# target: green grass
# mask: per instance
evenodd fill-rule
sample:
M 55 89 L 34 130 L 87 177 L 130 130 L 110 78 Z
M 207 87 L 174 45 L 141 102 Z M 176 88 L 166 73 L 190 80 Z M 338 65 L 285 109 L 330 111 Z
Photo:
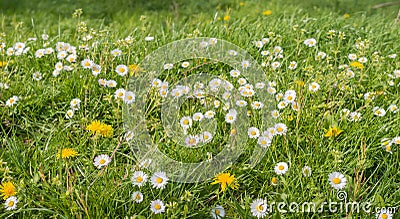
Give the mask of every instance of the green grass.
M 348 181 L 345 190 L 350 201 L 371 202 L 373 207 L 400 206 L 399 145 L 392 144 L 392 154 L 381 147 L 381 139 L 399 137 L 400 116 L 388 111 L 384 117 L 373 116 L 373 109 L 376 105 L 386 109 L 392 104 L 400 105 L 399 78 L 391 79 L 387 76 L 400 67 L 399 56 L 391 60 L 387 55 L 400 52 L 399 25 L 394 23 L 398 10 L 396 6 L 376 10 L 370 8 L 381 1 L 334 1 L 330 2 L 310 1 L 246 1 L 242 7 L 238 1 L 207 1 L 203 2 L 169 1 L 141 1 L 124 3 L 120 1 L 102 1 L 95 3 L 87 0 L 78 2 L 68 1 L 20 1 L 1 1 L 3 41 L 6 45 L 0 56 L 0 60 L 9 63 L 0 67 L 0 83 L 8 83 L 9 89 L 0 88 L 1 154 L 0 172 L 3 182 L 12 181 L 17 189 L 18 204 L 16 210 L 8 211 L 1 207 L 0 217 L 39 218 L 119 218 L 139 215 L 143 218 L 209 218 L 211 209 L 216 205 L 224 206 L 227 218 L 247 218 L 251 216 L 250 205 L 255 198 L 266 198 L 270 201 L 297 202 L 322 202 L 330 200 L 337 201 L 336 192 L 328 183 L 328 174 L 335 171 L 343 173 Z M 219 185 L 211 185 L 212 180 L 196 183 L 169 182 L 164 190 L 153 189 L 149 183 L 140 188 L 134 186 L 130 180 L 141 158 L 136 157 L 134 152 L 137 145 L 122 141 L 125 131 L 123 127 L 123 104 L 112 97 L 116 89 L 98 86 L 98 78 L 113 79 L 118 83 L 117 88 L 125 88 L 129 78 L 118 76 L 114 68 L 120 64 L 138 64 L 151 52 L 173 41 L 196 36 L 201 37 L 213 37 L 231 42 L 248 51 L 258 63 L 269 62 L 254 45 L 254 41 L 269 37 L 271 42 L 262 49 L 272 51 L 275 45 L 283 47 L 282 67 L 276 70 L 263 66 L 265 81 L 276 81 L 276 91 L 295 90 L 302 109 L 297 112 L 288 107 L 280 110 L 281 116 L 274 123 L 284 122 L 288 128 L 286 136 L 276 136 L 261 162 L 253 168 L 249 168 L 248 162 L 258 142 L 249 138 L 243 146 L 245 151 L 226 171 L 235 175 L 240 186 L 237 190 L 220 191 Z M 176 144 L 176 140 L 167 136 L 161 120 L 161 98 L 156 90 L 148 96 L 148 108 L 146 112 L 146 126 L 155 145 L 171 158 L 187 162 L 206 160 L 210 152 L 214 156 L 222 150 L 230 132 L 230 126 L 224 122 L 225 111 L 216 108 L 217 133 L 211 143 L 194 150 Z M 57 42 L 67 42 L 77 47 L 77 58 L 74 70 L 53 77 L 52 73 L 57 62 L 56 52 L 39 59 L 34 56 L 36 49 L 54 47 Z M 229 76 L 230 67 L 221 63 L 204 65 L 204 60 L 189 60 L 195 68 L 182 75 L 182 68 L 176 67 L 160 75 L 160 79 L 169 81 L 170 87 L 187 76 L 205 72 L 228 79 L 238 88 L 237 81 Z M 279 213 L 275 211 L 267 215 L 276 218 L 374 218 L 376 214 L 316 213 Z M 363 69 L 354 69 L 355 77 L 350 79 L 339 66 L 351 63 L 347 57 L 351 53 L 369 58 Z M 114 130 L 112 137 L 94 137 L 85 127 L 95 119 L 112 126 Z M 17 42 L 26 42 L 29 37 L 37 37 L 37 41 L 26 43 L 31 50 L 23 56 L 8 56 L 4 53 Z M 183 116 L 206 110 L 196 101 L 184 103 L 178 114 Z M 85 57 L 102 66 L 102 73 L 97 77 L 79 65 Z M 93 165 L 93 158 L 100 154 L 111 155 L 114 151 L 115 155 L 107 167 L 100 170 Z M 151 200 L 161 199 L 168 205 L 166 212 L 160 215 L 152 214 L 149 207 Z M 344 108 L 362 113 L 362 121 L 351 122 L 340 116 Z M 65 115 L 73 98 L 78 98 L 83 102 L 72 119 L 66 119 Z M 55 156 L 63 148 L 74 148 L 80 155 L 69 159 L 60 159 Z M 274 166 L 281 161 L 289 163 L 289 172 L 280 176 L 274 172 Z M 323 137 L 329 128 L 336 125 L 345 132 L 334 138 Z M 251 126 L 262 126 L 261 116 L 249 107 Z M 144 201 L 138 204 L 131 199 L 132 192 L 139 190 L 144 194 Z M 6 107 L 6 101 L 14 95 L 21 97 L 14 107 Z M 369 47 L 362 50 L 356 50 L 355 42 L 369 40 Z M 304 177 L 300 171 L 306 164 L 312 168 L 312 177 Z M 321 89 L 315 93 L 308 91 L 308 85 L 312 82 L 320 83 Z M 317 47 L 308 48 L 302 42 L 309 38 L 317 39 Z M 109 51 L 118 48 L 122 50 L 123 56 L 113 58 Z M 378 93 L 372 101 L 366 101 L 363 96 L 367 92 Z M 327 58 L 319 61 L 314 58 L 319 51 L 326 52 Z M 39 70 L 44 78 L 39 81 L 33 80 L 32 74 Z M 72 13 L 79 8 L 83 8 L 83 16 L 73 17 Z M 288 69 L 289 61 L 297 61 L 298 67 L 294 70 Z M 129 45 L 122 42 L 128 35 L 135 40 Z M 327 36 L 328 30 L 336 30 L 336 34 L 331 40 Z M 81 39 L 89 33 L 94 37 L 88 43 Z M 90 46 L 89 52 L 78 49 L 83 43 Z M 273 177 L 280 179 L 277 186 L 270 185 Z M 51 36 L 46 42 L 41 39 L 42 32 Z M 154 36 L 156 40 L 149 42 L 143 40 L 147 36 Z M 271 15 L 261 15 L 267 9 L 272 11 Z M 339 37 L 338 31 L 345 33 L 344 39 Z M 231 19 L 224 21 L 224 15 L 229 15 Z M 350 18 L 344 18 L 344 13 L 350 13 Z M 394 81 L 394 86 L 389 86 L 388 80 Z M 201 130 L 197 125 L 192 131 Z M 304 82 L 304 86 L 298 85 L 298 81 Z M 96 40 L 99 45 L 91 47 Z

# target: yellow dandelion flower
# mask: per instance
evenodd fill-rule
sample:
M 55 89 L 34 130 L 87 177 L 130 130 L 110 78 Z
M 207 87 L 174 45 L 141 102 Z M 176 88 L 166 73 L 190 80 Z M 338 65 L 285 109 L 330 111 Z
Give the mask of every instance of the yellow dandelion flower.
M 331 126 L 325 135 L 325 137 L 335 137 L 339 135 L 339 134 L 343 132 L 344 131 L 340 129 L 335 126 L 332 128 Z
M 342 16 L 346 19 L 350 18 L 350 14 L 347 13 Z
M 226 190 L 227 186 L 233 189 L 237 189 L 239 186 L 239 185 L 234 176 L 235 175 L 230 175 L 230 173 L 221 173 L 217 175 L 214 180 L 216 180 L 210 184 L 212 185 L 217 184 L 221 184 L 221 188 L 223 192 Z
M 245 4 L 245 2 L 240 2 L 239 4 L 240 6 L 244 6 Z
M 261 13 L 264 15 L 271 15 L 272 13 L 272 11 L 270 10 L 266 10 Z
M 2 67 L 8 65 L 10 63 L 11 65 L 12 61 L 9 62 L 5 61 L 0 61 L 0 67 Z
M 5 200 L 10 197 L 16 195 L 16 189 L 14 185 L 11 181 L 7 181 L 9 182 L 2 182 L 2 184 L 0 186 L 0 196 L 3 196 L 4 201 Z
M 229 21 L 230 20 L 230 16 L 229 15 L 225 15 L 223 18 L 224 21 Z
M 64 159 L 74 157 L 78 155 L 78 152 L 75 150 L 71 148 L 64 148 L 66 149 L 62 149 L 60 154 L 59 152 L 56 156 L 58 159 L 60 156 L 61 153 L 61 158 Z
M 299 80 L 295 80 L 295 82 L 298 86 L 303 87 L 305 83 L 303 82 L 305 81 Z
M 136 75 L 142 71 L 142 70 L 139 66 L 138 64 L 132 64 L 130 65 L 129 66 L 129 70 L 130 76 Z
M 96 120 L 97 121 L 94 121 L 89 125 L 86 127 L 86 130 L 90 131 L 94 134 L 98 134 L 103 136 L 104 137 L 108 137 L 112 136 L 113 132 L 113 130 L 112 126 L 102 123 Z
M 355 61 L 354 61 L 350 63 L 350 66 L 355 68 L 362 69 L 364 68 L 363 64 L 359 62 Z

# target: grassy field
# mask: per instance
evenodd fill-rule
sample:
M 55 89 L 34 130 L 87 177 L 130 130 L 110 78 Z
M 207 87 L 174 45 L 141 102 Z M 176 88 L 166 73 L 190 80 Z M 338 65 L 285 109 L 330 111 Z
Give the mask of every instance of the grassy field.
M 218 218 L 223 215 L 229 218 L 400 218 L 396 210 L 400 205 L 400 117 L 397 109 L 400 105 L 400 23 L 395 22 L 399 6 L 372 9 L 372 6 L 386 1 L 294 1 L 182 1 L 26 1 L 2 0 L 1 5 L 0 68 L 0 167 L 2 204 L 0 218 Z M 229 42 L 251 55 L 250 67 L 260 66 L 261 72 L 247 70 L 246 60 L 240 59 L 237 67 L 211 59 L 185 59 L 171 64 L 157 49 L 175 41 L 202 36 L 207 48 Z M 237 141 L 242 152 L 237 160 L 209 179 L 193 183 L 177 182 L 170 167 L 156 160 L 152 153 L 146 157 L 139 152 L 142 145 L 152 145 L 172 159 L 185 163 L 210 162 L 220 154 L 232 156 L 231 138 Z M 200 73 L 204 73 L 230 82 L 233 87 L 219 85 L 219 99 L 211 95 L 199 96 L 198 91 L 212 90 L 208 79 L 188 86 L 189 92 L 176 84 Z M 162 70 L 157 72 L 158 86 L 152 80 L 141 89 L 128 83 L 154 75 L 143 63 L 144 57 L 159 55 L 159 61 L 151 64 Z M 369 212 L 333 211 L 324 202 L 341 202 L 370 203 Z M 182 99 L 187 94 L 198 96 L 187 100 L 171 114 L 163 114 L 169 97 L 173 97 L 175 90 Z M 291 202 L 301 203 L 313 202 L 320 211 L 313 212 L 289 211 Z M 145 103 L 143 110 L 128 116 L 146 120 L 126 126 L 126 109 Z M 248 164 L 261 150 L 265 153 L 260 162 L 253 166 Z M 224 95 L 238 93 L 231 105 L 225 105 Z M 165 126 L 164 115 L 173 115 L 173 126 Z M 172 53 L 185 54 L 184 48 L 176 47 Z M 145 141 L 141 134 L 146 128 L 150 137 Z M 276 203 L 284 203 L 286 212 L 279 210 Z M 200 113 L 201 121 L 196 121 L 195 113 Z M 237 78 L 231 70 L 241 71 Z M 237 117 L 233 110 L 244 112 Z M 243 124 L 239 118 L 243 118 L 249 123 Z M 265 106 L 259 110 L 257 103 Z

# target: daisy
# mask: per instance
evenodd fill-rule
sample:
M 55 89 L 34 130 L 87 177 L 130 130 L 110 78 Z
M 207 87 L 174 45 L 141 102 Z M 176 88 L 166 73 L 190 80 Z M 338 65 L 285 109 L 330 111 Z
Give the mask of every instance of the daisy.
M 258 139 L 257 143 L 261 146 L 261 147 L 266 148 L 270 146 L 272 141 L 271 140 L 270 138 L 264 136 L 260 136 Z
M 165 212 L 165 208 L 164 204 L 161 200 L 157 199 L 158 200 L 151 201 L 150 206 L 150 210 L 155 214 L 159 214 Z
M 283 51 L 282 47 L 278 46 L 276 46 L 273 48 L 273 52 L 275 53 L 275 55 L 282 53 Z
M 108 80 L 106 84 L 107 87 L 113 88 L 117 86 L 117 82 L 113 80 Z
M 354 78 L 355 74 L 354 71 L 350 70 L 352 69 L 347 69 L 346 71 L 346 75 L 350 78 Z
M 362 113 L 356 112 L 351 112 L 349 115 L 349 119 L 347 120 L 354 122 L 352 121 L 356 122 L 360 121 L 362 119 L 361 114 Z
M 93 63 L 91 70 L 92 68 L 92 73 L 95 77 L 96 76 L 100 74 L 102 69 L 100 65 L 94 64 Z
M 312 171 L 310 167 L 309 166 L 305 166 L 302 168 L 302 172 L 305 177 L 310 177 L 312 173 Z
M 267 88 L 267 92 L 270 94 L 275 94 L 277 92 L 275 88 L 270 86 Z
M 118 65 L 115 70 L 118 75 L 123 76 L 124 76 L 128 73 L 129 69 L 126 65 Z
M 80 104 L 81 100 L 77 98 L 75 98 L 70 101 L 70 105 L 73 110 L 78 110 L 80 108 Z
M 215 113 L 214 111 L 210 110 L 206 112 L 205 112 L 204 116 L 206 117 L 204 118 L 210 119 L 214 117 Z
M 202 140 L 205 144 L 206 143 L 211 141 L 213 137 L 211 133 L 207 131 L 204 131 L 202 134 Z
M 107 83 L 108 82 L 104 79 L 100 79 L 99 78 L 98 83 L 100 86 L 104 86 L 105 87 Z
M 213 103 L 215 108 L 219 108 L 221 103 L 220 102 L 219 100 L 214 100 L 214 102 Z
M 119 49 L 115 49 L 111 51 L 111 53 L 114 57 L 118 57 L 118 56 L 122 55 L 122 51 Z
M 239 78 L 238 80 L 238 84 L 240 85 L 244 85 L 248 82 L 247 81 L 245 78 Z
M 357 55 L 355 54 L 350 54 L 346 57 L 352 61 L 355 61 L 357 59 Z
M 295 111 L 299 111 L 300 108 L 298 102 L 294 102 L 296 101 L 292 102 L 292 109 Z
M 258 89 L 263 89 L 265 87 L 265 83 L 261 82 L 257 82 L 255 85 L 255 88 Z
M 395 137 L 392 139 L 392 143 L 397 144 L 395 145 L 400 145 L 400 137 Z
M 32 76 L 34 80 L 39 81 L 43 78 L 41 73 L 39 72 L 35 72 L 35 74 L 34 72 Z
M 203 90 L 199 89 L 198 89 L 194 91 L 193 94 L 195 97 L 200 99 L 205 97 L 205 92 Z
M 66 117 L 65 115 L 66 119 L 71 119 L 74 115 L 74 111 L 70 109 L 70 111 L 69 109 L 66 113 Z
M 274 177 L 272 177 L 271 182 L 271 183 L 273 186 L 277 186 L 279 183 L 279 182 L 278 178 Z
M 135 94 L 131 91 L 126 91 L 123 99 L 124 103 L 130 105 L 128 104 L 133 104 L 131 103 L 135 102 Z
M 134 132 L 133 131 L 129 131 L 125 133 L 124 137 L 126 141 L 128 141 L 132 140 L 134 136 Z
M 155 173 L 154 173 L 150 180 L 153 186 L 153 188 L 162 189 L 164 189 L 168 182 L 169 178 L 167 177 L 165 172 L 157 172 Z
M 189 62 L 185 61 L 186 62 L 182 62 L 181 66 L 182 68 L 186 68 L 191 64 Z
M 324 52 L 318 52 L 317 55 L 316 60 L 321 60 L 325 59 L 327 54 Z
M 251 106 L 252 108 L 258 110 L 256 109 L 260 109 L 265 105 L 263 103 L 258 101 L 253 101 L 255 102 L 252 102 Z
M 115 99 L 124 99 L 125 95 L 125 91 L 126 93 L 125 89 L 121 88 L 119 89 L 117 89 L 114 94 Z
M 281 123 L 276 123 L 278 124 L 275 124 L 276 135 L 285 135 L 287 131 L 287 126 L 285 124 Z
M 244 100 L 238 100 L 237 102 L 236 100 L 236 105 L 240 107 L 244 107 L 247 106 L 247 102 Z
M 159 92 L 160 96 L 163 97 L 167 97 L 169 91 L 167 90 L 169 89 L 160 89 Z
M 143 39 L 148 42 L 155 40 L 154 39 L 154 37 L 150 36 L 148 36 Z
M 250 127 L 248 130 L 248 134 L 249 138 L 258 138 L 260 134 L 259 128 L 258 130 L 256 127 Z
M 141 187 L 147 182 L 148 178 L 147 174 L 142 171 L 135 171 L 133 174 L 132 178 L 131 176 L 131 181 L 134 186 L 138 186 L 139 188 Z
M 273 70 L 280 68 L 281 67 L 281 63 L 276 61 L 274 62 L 272 62 L 271 65 L 272 69 L 275 69 Z
M 385 116 L 386 115 L 386 111 L 382 108 L 376 107 L 372 110 L 374 111 L 374 115 L 381 117 Z
M 111 161 L 111 159 L 108 155 L 102 154 L 95 157 L 94 162 L 94 166 L 95 166 L 100 169 L 101 168 L 108 165 Z
M 148 168 L 152 162 L 152 159 L 144 159 L 140 161 L 139 164 L 139 168 Z
M 320 85 L 318 83 L 314 82 L 312 82 L 309 86 L 309 90 L 313 92 L 315 92 L 319 90 L 320 89 Z
M 13 196 L 11 196 L 7 198 L 4 204 L 7 211 L 8 210 L 12 210 L 16 209 L 18 201 L 17 197 Z
M 280 116 L 280 114 L 278 110 L 274 110 L 271 112 L 271 116 L 275 119 L 279 118 Z
M 288 104 L 288 103 L 284 101 L 280 101 L 277 106 L 278 109 L 284 109 Z
M 315 39 L 313 38 L 309 38 L 311 39 L 306 39 L 304 42 L 305 45 L 309 47 L 314 47 L 316 44 L 317 43 Z
M 191 135 L 188 135 L 185 139 L 185 143 L 187 147 L 191 147 L 197 145 L 199 139 L 195 136 Z
M 263 56 L 267 56 L 270 55 L 270 52 L 265 50 L 263 51 L 261 51 L 261 55 Z
M 15 55 L 14 54 L 14 49 L 13 48 L 9 48 L 6 50 L 6 54 L 9 56 Z M 44 50 L 42 50 L 42 53 L 40 57 L 38 55 L 37 57 L 35 53 L 36 58 L 41 58 L 44 54 Z
M 82 60 L 81 64 L 84 69 L 91 69 L 93 64 L 93 63 L 94 62 L 89 59 L 85 59 L 83 60 Z M 60 54 L 61 53 L 65 53 L 65 57 L 67 54 L 67 53 L 63 51 L 59 52 L 59 56 Z M 60 59 L 66 58 L 64 57 Z
M 175 88 L 171 90 L 170 95 L 174 97 L 174 98 L 178 98 L 182 96 L 183 94 L 182 90 L 178 88 Z
M 296 92 L 293 90 L 289 90 L 287 91 L 286 91 L 283 98 L 284 100 L 284 102 L 289 103 L 291 103 L 295 101 L 296 97 Z
M 338 172 L 333 172 L 328 175 L 329 182 L 333 188 L 337 189 L 338 190 L 342 189 L 346 187 L 347 180 L 343 174 Z
M 385 209 L 380 209 L 376 214 L 377 219 L 392 219 L 393 215 L 391 212 Z
M 204 117 L 204 115 L 200 112 L 196 112 L 198 113 L 194 113 L 193 116 L 193 120 L 196 121 L 201 121 Z
M 217 39 L 215 38 L 210 38 L 209 41 L 210 46 L 211 45 L 215 45 L 217 43 Z
M 220 86 L 221 86 L 222 82 L 221 79 L 217 78 L 212 79 L 209 83 L 209 87 L 211 91 L 216 92 L 218 91 Z
M 132 193 L 132 199 L 137 203 L 141 203 L 143 200 L 143 195 L 140 191 L 136 191 Z
M 244 60 L 243 62 L 242 60 L 241 66 L 246 69 L 246 68 L 250 67 L 250 62 L 246 60 Z
M 278 162 L 274 168 L 275 173 L 279 175 L 281 175 L 285 174 L 288 170 L 288 164 L 285 162 L 279 162 L 279 164 Z
M 387 152 L 391 153 L 392 155 L 392 147 L 391 147 L 393 143 L 393 140 L 386 138 L 385 138 L 381 140 L 381 145 L 386 151 Z
M 228 53 L 230 56 L 234 56 L 238 55 L 238 52 L 234 50 L 229 50 Z
M 13 96 L 6 101 L 6 106 L 9 107 L 14 106 L 19 100 L 18 96 Z
M 192 125 L 192 121 L 191 117 L 187 116 L 183 117 L 182 117 L 180 121 L 180 124 L 182 128 L 187 129 L 191 127 Z
M 398 105 L 392 104 L 388 107 L 388 111 L 392 112 L 393 113 L 397 113 L 399 110 L 397 106 Z
M 369 60 L 365 57 L 360 57 L 358 60 L 358 62 L 363 63 L 363 64 L 367 62 Z
M 395 77 L 396 78 L 400 78 L 400 70 L 394 70 L 393 73 Z
M 297 68 L 297 62 L 293 61 L 292 60 L 289 64 L 289 67 L 287 67 L 291 70 L 293 70 Z
M 258 218 L 264 218 L 268 213 L 268 209 L 267 200 L 259 199 L 257 199 L 252 202 L 250 207 L 252 215 Z
M 225 116 L 225 119 L 226 123 L 232 124 L 232 123 L 236 121 L 237 111 L 235 109 L 231 109 Z
M 219 205 L 217 205 L 211 210 L 211 214 L 214 219 L 220 219 L 224 217 L 225 215 L 225 211 L 223 207 Z
M 59 76 L 61 72 L 55 69 L 54 71 L 53 69 L 52 76 L 55 77 Z
M 255 45 L 257 48 L 262 48 L 264 45 L 265 44 L 261 41 L 257 41 L 256 40 Z
M 173 64 L 169 63 L 165 64 L 164 64 L 163 68 L 165 69 L 163 70 L 171 70 L 173 68 Z

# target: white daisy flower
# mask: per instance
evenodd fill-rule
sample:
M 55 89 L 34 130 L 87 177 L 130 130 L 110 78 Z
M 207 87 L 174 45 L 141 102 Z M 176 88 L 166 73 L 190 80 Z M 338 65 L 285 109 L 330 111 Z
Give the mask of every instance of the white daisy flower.
M 81 64 L 84 69 L 91 69 L 93 64 L 93 63 L 94 62 L 89 59 L 85 59 L 83 60 L 82 60 Z M 66 57 L 67 53 L 64 51 L 63 51 L 59 52 L 59 56 L 60 54 L 61 53 L 65 53 L 65 57 L 61 58 L 62 59 Z
M 369 60 L 365 57 L 360 57 L 358 60 L 359 62 L 364 64 L 365 63 Z
M 238 80 L 238 84 L 240 85 L 244 85 L 248 82 L 247 81 L 245 78 L 239 78 Z
M 181 66 L 182 68 L 186 68 L 191 64 L 189 62 L 185 61 L 186 62 L 182 62 Z
M 270 52 L 266 50 L 262 51 L 261 50 L 261 54 L 262 56 L 266 56 L 270 55 Z
M 238 112 L 234 109 L 230 109 L 228 113 L 225 115 L 225 119 L 226 123 L 232 124 L 232 123 L 236 121 L 237 113 Z
M 169 179 L 166 174 L 165 172 L 155 172 L 151 178 L 152 179 L 150 179 L 153 186 L 153 188 L 162 189 L 164 189 L 167 184 Z
M 100 169 L 101 168 L 108 165 L 111 161 L 111 159 L 108 155 L 102 154 L 95 157 L 94 162 L 94 166 L 95 166 Z
M 259 199 L 257 199 L 253 201 L 250 206 L 250 209 L 253 216 L 259 218 L 264 218 L 268 213 L 268 209 L 267 200 Z
M 387 209 L 383 209 L 385 208 L 381 209 L 376 213 L 376 215 L 377 219 L 392 219 L 393 215 L 392 212 L 391 212 Z
M 19 100 L 18 96 L 13 96 L 6 101 L 6 106 L 9 107 L 14 106 Z
M 236 100 L 236 105 L 240 107 L 244 107 L 247 106 L 247 102 L 244 100 L 238 100 L 237 102 Z
M 125 91 L 126 93 L 125 89 L 121 88 L 119 89 L 117 89 L 114 94 L 115 99 L 124 99 L 125 95 Z
M 165 212 L 165 206 L 163 202 L 161 200 L 157 199 L 158 200 L 151 201 L 150 206 L 150 210 L 155 214 L 159 214 Z
M 163 70 L 171 70 L 173 68 L 173 64 L 171 63 L 166 63 L 168 64 L 164 64 L 163 68 L 165 69 Z
M 269 147 L 271 145 L 272 141 L 269 137 L 264 136 L 260 136 L 258 139 L 257 143 L 262 147 L 265 148 Z
M 291 103 L 295 101 L 296 97 L 296 92 L 293 90 L 289 90 L 287 91 L 286 91 L 283 98 L 286 103 Z
M 246 68 L 250 67 L 250 62 L 246 60 L 244 60 L 244 62 L 243 60 L 241 64 L 242 68 L 246 69 Z
M 92 73 L 95 77 L 96 76 L 100 74 L 102 69 L 100 65 L 94 64 L 93 64 L 92 69 Z
M 210 119 L 214 117 L 215 113 L 214 111 L 210 110 L 206 112 L 205 112 L 204 116 L 206 117 L 204 118 Z
M 131 176 L 131 181 L 134 186 L 138 186 L 139 188 L 143 186 L 144 186 L 144 184 L 148 181 L 148 177 L 147 174 L 142 171 L 135 171 L 133 174 L 132 178 Z
M 211 133 L 207 131 L 204 131 L 202 134 L 202 138 L 201 138 L 204 143 L 210 142 L 211 141 L 213 137 Z
M 287 126 L 285 124 L 281 123 L 276 123 L 274 127 L 276 131 L 276 135 L 285 135 L 287 131 Z
M 385 116 L 386 115 L 386 111 L 382 108 L 376 107 L 373 109 L 374 115 L 381 117 Z
M 131 103 L 135 102 L 135 94 L 131 91 L 126 91 L 123 99 L 124 103 L 130 105 L 128 104 L 133 104 Z
M 337 189 L 338 190 L 342 189 L 346 187 L 347 180 L 343 174 L 338 172 L 333 172 L 328 175 L 329 182 L 333 188 Z
M 304 42 L 305 45 L 309 47 L 313 47 L 316 46 L 317 42 L 316 41 L 314 38 L 309 38 L 311 39 L 306 39 Z
M 275 119 L 279 118 L 280 116 L 280 114 L 278 110 L 274 110 L 271 112 L 271 116 Z
M 260 136 L 260 132 L 259 129 L 258 129 L 255 127 L 250 127 L 248 130 L 248 134 L 249 138 L 258 138 Z
M 392 139 L 392 143 L 397 144 L 395 145 L 400 145 L 400 137 L 395 137 Z
M 133 139 L 134 135 L 134 132 L 133 131 L 130 131 L 126 132 L 124 136 L 125 140 L 125 141 L 129 141 Z
M 293 61 L 292 60 L 289 64 L 289 67 L 287 67 L 291 70 L 293 70 L 297 68 L 297 62 Z
M 398 105 L 392 104 L 388 107 L 388 111 L 392 112 L 393 113 L 397 113 L 399 110 L 400 109 L 396 106 Z
M 310 167 L 309 166 L 305 166 L 302 168 L 302 172 L 305 177 L 310 177 L 312 175 L 312 171 Z
M 267 88 L 267 92 L 270 94 L 275 94 L 277 92 L 275 88 L 270 86 Z
M 34 72 L 32 76 L 34 80 L 39 81 L 43 78 L 41 73 L 39 72 L 35 72 L 35 74 Z
M 112 88 L 113 88 L 117 86 L 117 82 L 113 80 L 109 80 L 106 82 L 106 86 Z
M 129 70 L 127 66 L 122 64 L 120 65 L 118 65 L 115 70 L 117 74 L 121 76 L 125 76 L 128 72 Z
M 315 92 L 319 90 L 320 89 L 320 85 L 318 83 L 314 82 L 312 82 L 311 84 L 310 82 L 309 89 L 310 91 Z
M 284 109 L 288 104 L 288 103 L 284 101 L 280 101 L 277 106 L 278 109 Z
M 223 207 L 219 205 L 217 205 L 211 210 L 211 214 L 214 219 L 220 219 L 224 217 L 225 217 L 225 211 Z
M 196 121 L 201 121 L 204 117 L 204 115 L 200 112 L 196 112 L 198 113 L 194 113 L 193 116 L 193 120 Z
M 352 122 L 357 122 L 361 120 L 362 118 L 361 113 L 357 112 L 351 112 L 349 115 L 349 116 L 348 120 Z
M 262 102 L 258 101 L 254 101 L 253 103 L 252 101 L 251 107 L 256 110 L 259 109 L 263 108 L 264 104 Z
M 230 56 L 234 56 L 238 55 L 238 52 L 234 50 L 229 50 L 228 53 Z
M 235 78 L 240 76 L 240 71 L 236 69 L 234 69 L 230 71 L 230 75 Z
M 271 64 L 272 69 L 275 69 L 273 70 L 280 68 L 281 67 L 281 63 L 277 61 L 273 62 Z
M 265 87 L 265 83 L 263 82 L 258 82 L 255 84 L 255 88 L 258 89 L 263 89 Z
M 192 121 L 191 117 L 187 116 L 185 116 L 181 118 L 180 123 L 180 124 L 183 129 L 187 129 L 191 127 L 192 125 Z
M 4 204 L 7 211 L 8 210 L 12 210 L 16 209 L 18 201 L 17 197 L 13 196 L 11 196 L 7 198 Z
M 80 104 L 81 100 L 77 98 L 75 98 L 71 100 L 70 103 L 71 109 L 76 110 L 78 110 L 80 108 Z
M 279 164 L 278 162 L 274 168 L 275 173 L 279 175 L 281 175 L 285 174 L 288 170 L 288 164 L 285 162 L 279 162 Z
M 198 137 L 197 137 L 193 135 L 188 135 L 187 137 L 186 135 L 185 142 L 185 143 L 187 147 L 192 147 L 197 145 L 199 141 Z
M 65 115 L 66 119 L 71 119 L 74 115 L 74 111 L 70 109 L 70 111 L 69 109 L 66 113 L 66 117 Z
M 136 191 L 132 193 L 132 199 L 137 203 L 141 203 L 143 200 L 143 195 L 140 191 Z
M 160 88 L 162 83 L 162 81 L 160 79 L 156 78 L 154 78 L 152 82 L 152 86 L 156 88 Z M 168 86 L 167 87 L 168 89 Z

